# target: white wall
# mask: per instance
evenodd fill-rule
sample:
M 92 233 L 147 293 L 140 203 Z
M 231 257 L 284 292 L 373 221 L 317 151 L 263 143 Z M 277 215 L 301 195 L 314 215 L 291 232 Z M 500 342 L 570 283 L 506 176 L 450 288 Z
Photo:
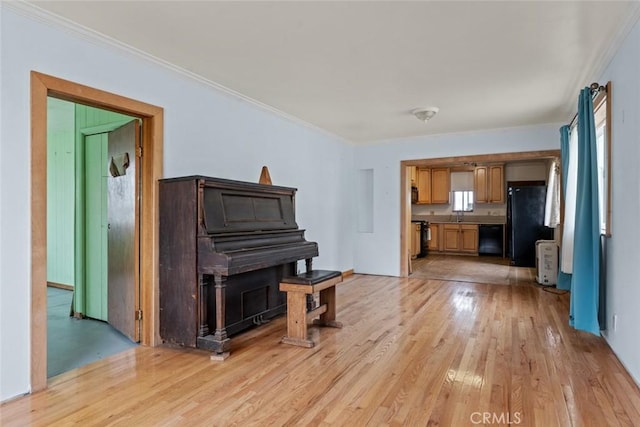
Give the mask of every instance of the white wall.
M 637 23 L 599 80 L 603 84 L 608 81 L 612 82 L 612 169 L 612 237 L 608 241 L 607 268 L 607 300 L 606 309 L 609 329 L 612 326 L 612 317 L 615 313 L 618 317 L 617 330 L 610 329 L 604 334 L 611 347 L 633 377 L 640 385 L 640 341 L 638 331 L 640 320 L 640 257 L 639 253 L 640 231 L 638 220 L 640 216 L 640 174 L 638 166 L 640 159 L 640 56 L 640 25 Z
M 7 325 L 9 319 L 4 316 L 3 313 L 2 307 L 4 307 L 3 300 L 3 287 L 0 282 L 0 401 L 2 401 L 5 395 L 3 391 L 3 376 L 4 370 L 3 359 L 4 347 L 2 338 L 3 334 L 3 325 Z M 2 53 L 3 49 L 3 40 L 2 21 L 3 9 L 2 2 L 0 2 L 0 94 L 2 94 L 4 85 L 2 69 L 3 71 L 3 57 Z M 2 142 L 4 139 L 2 123 L 3 123 L 3 111 L 2 102 L 0 102 L 0 172 L 3 166 L 2 157 Z M 0 209 L 0 280 L 3 277 L 2 272 L 2 243 L 4 240 L 3 232 L 2 209 Z M 0 202 L 3 201 L 2 195 L 3 181 L 1 172 L 0 174 Z
M 405 160 L 427 159 L 457 156 L 559 149 L 559 124 L 455 134 L 387 141 L 376 144 L 356 147 L 355 162 L 355 169 L 374 169 L 374 233 L 356 233 L 354 265 L 355 272 L 396 276 L 400 274 L 400 161 Z
M 2 207 L 0 253 L 1 322 L 4 326 L 0 332 L 0 401 L 29 391 L 30 275 L 30 161 L 29 72 L 34 70 L 160 106 L 165 107 L 164 164 L 166 178 L 186 174 L 201 174 L 257 182 L 262 165 L 268 165 L 274 184 L 298 187 L 297 219 L 300 226 L 307 229 L 307 239 L 318 242 L 321 256 L 313 263 L 315 267 L 345 270 L 353 268 L 353 221 L 351 197 L 353 178 L 353 146 L 339 139 L 275 115 L 152 62 L 65 29 L 29 18 L 2 3 L 1 29 L 2 41 L 2 85 L 1 100 L 3 125 L 0 143 L 0 203 Z
M 543 161 L 519 162 L 510 163 L 505 166 L 505 182 L 514 181 L 547 181 L 549 172 L 548 167 L 548 161 L 544 160 Z

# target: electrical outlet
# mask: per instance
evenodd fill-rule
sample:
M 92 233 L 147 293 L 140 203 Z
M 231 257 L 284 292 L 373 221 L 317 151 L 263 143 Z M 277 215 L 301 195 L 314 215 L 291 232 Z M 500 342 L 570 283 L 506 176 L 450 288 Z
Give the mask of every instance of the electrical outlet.
M 617 323 L 618 317 L 615 313 L 612 318 L 612 328 L 614 332 L 617 330 Z

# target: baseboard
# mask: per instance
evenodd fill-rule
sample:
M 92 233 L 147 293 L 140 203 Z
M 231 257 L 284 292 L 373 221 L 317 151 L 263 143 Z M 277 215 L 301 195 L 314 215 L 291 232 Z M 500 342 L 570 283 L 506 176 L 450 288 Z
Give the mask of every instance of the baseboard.
M 47 286 L 50 287 L 56 288 L 73 291 L 74 290 L 74 286 L 70 285 L 57 283 L 55 282 L 47 282 Z
M 343 272 L 342 273 L 343 278 L 344 278 L 348 277 L 354 274 L 354 270 L 352 269 L 350 269 Z

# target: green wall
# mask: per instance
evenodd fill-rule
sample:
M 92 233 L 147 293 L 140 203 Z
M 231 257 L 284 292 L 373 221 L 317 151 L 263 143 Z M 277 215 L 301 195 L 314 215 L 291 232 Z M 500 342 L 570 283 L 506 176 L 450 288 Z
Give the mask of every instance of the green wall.
M 49 98 L 47 120 L 47 281 L 75 286 L 74 311 L 107 321 L 106 291 L 107 271 L 106 207 L 107 137 L 108 132 L 132 120 L 129 116 Z
M 75 171 L 75 108 L 74 103 L 48 98 L 47 127 L 47 281 L 67 285 L 75 285 L 74 249 Z
M 108 257 L 107 212 L 107 167 L 108 133 L 85 136 L 85 172 L 84 176 L 85 192 L 85 240 L 85 283 L 90 284 L 85 287 L 85 315 L 96 319 L 107 320 L 108 309 L 107 302 Z

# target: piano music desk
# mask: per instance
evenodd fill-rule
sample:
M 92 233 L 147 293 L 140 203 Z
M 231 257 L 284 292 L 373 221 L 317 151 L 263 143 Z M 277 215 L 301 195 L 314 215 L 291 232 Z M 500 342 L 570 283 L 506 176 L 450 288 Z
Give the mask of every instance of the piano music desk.
M 308 338 L 307 331 L 308 321 L 320 315 L 320 318 L 313 321 L 314 325 L 342 328 L 342 323 L 336 321 L 335 296 L 335 286 L 342 281 L 342 275 L 340 271 L 312 270 L 295 276 L 284 277 L 280 283 L 279 290 L 287 293 L 287 335 L 282 338 L 283 343 L 310 348 L 316 344 Z M 317 308 L 307 311 L 307 295 L 311 295 L 319 291 L 320 304 Z

